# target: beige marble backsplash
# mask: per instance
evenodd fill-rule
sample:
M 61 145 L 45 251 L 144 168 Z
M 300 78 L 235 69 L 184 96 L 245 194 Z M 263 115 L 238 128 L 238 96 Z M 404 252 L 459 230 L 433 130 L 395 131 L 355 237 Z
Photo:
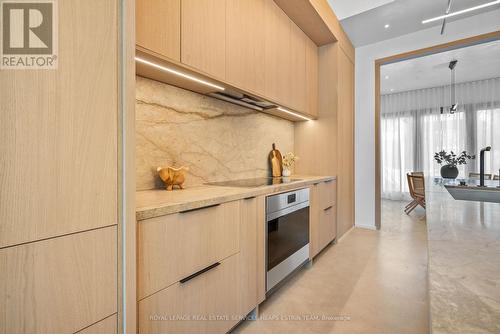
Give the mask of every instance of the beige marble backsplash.
M 215 181 L 265 176 L 269 175 L 267 157 L 273 141 L 282 153 L 294 150 L 294 130 L 292 122 L 222 101 L 141 77 L 137 77 L 136 88 L 136 141 L 137 191 L 164 187 L 155 170 L 159 166 L 189 166 L 190 170 L 185 185 L 190 186 Z

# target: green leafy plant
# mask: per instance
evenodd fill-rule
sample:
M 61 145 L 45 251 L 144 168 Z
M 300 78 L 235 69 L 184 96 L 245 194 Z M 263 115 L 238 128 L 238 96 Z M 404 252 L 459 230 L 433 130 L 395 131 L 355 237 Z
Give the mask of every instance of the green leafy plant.
M 463 151 L 459 154 L 458 155 L 451 151 L 448 153 L 443 150 L 434 154 L 434 159 L 440 164 L 448 165 L 454 167 L 458 165 L 466 165 L 468 160 L 475 159 L 475 155 L 470 155 L 465 151 Z

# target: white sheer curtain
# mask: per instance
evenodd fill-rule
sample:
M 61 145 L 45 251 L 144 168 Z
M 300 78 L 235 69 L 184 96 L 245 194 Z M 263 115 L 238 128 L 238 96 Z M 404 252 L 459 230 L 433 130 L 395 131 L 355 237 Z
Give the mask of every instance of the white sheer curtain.
M 442 150 L 458 152 L 465 151 L 476 156 L 481 148 L 490 145 L 492 150 L 486 157 L 486 167 L 487 173 L 497 174 L 500 167 L 500 78 L 457 84 L 456 91 L 458 110 L 453 114 L 449 114 L 450 100 L 450 86 L 437 87 L 384 95 L 381 96 L 381 124 L 382 198 L 400 200 L 408 197 L 406 173 L 412 171 L 423 171 L 427 177 L 439 176 L 441 167 L 433 159 L 434 153 Z M 469 172 L 479 170 L 479 160 L 477 159 L 464 166 L 459 166 L 459 177 L 467 177 Z M 444 107 L 443 114 L 440 107 Z

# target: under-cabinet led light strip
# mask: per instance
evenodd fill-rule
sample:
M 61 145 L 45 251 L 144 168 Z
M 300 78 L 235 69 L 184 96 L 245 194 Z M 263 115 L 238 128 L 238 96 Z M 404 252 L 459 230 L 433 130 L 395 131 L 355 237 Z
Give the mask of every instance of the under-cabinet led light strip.
M 302 115 L 288 110 L 281 107 L 276 108 L 281 111 L 289 114 L 294 116 L 308 121 L 312 120 L 312 118 L 309 118 Z
M 206 81 L 182 72 L 154 63 L 139 57 L 134 57 L 137 62 L 145 64 L 154 67 L 163 71 L 171 73 L 184 78 L 187 79 L 218 89 L 223 91 L 226 89 L 225 88 Z
M 462 10 L 433 18 L 422 21 L 422 24 L 424 24 L 443 19 L 459 15 L 476 10 L 492 6 L 498 4 L 500 4 L 500 0 L 496 0 L 482 5 L 480 5 Z

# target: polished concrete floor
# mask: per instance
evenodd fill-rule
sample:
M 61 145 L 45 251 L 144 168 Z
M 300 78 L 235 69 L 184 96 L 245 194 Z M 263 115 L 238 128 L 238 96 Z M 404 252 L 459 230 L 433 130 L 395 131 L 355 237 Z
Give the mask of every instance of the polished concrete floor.
M 303 270 L 291 279 L 279 290 L 268 298 L 260 307 L 258 320 L 244 322 L 232 332 L 241 334 L 256 333 L 337 333 L 341 334 L 360 333 L 400 334 L 407 333 L 428 333 L 427 256 L 425 213 L 422 209 L 416 209 L 409 217 L 403 213 L 404 202 L 383 201 L 382 227 L 380 231 L 354 228 L 335 245 L 324 250 L 314 261 L 312 266 Z

